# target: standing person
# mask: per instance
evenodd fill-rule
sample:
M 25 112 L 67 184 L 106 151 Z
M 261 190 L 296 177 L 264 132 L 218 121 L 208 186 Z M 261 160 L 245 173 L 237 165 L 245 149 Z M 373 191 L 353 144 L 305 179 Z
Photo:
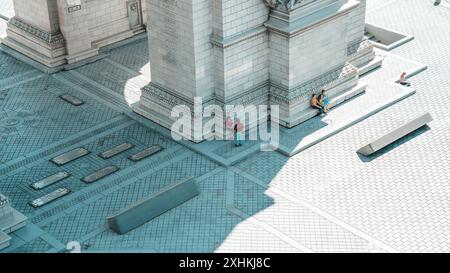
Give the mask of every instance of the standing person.
M 317 95 L 313 94 L 310 102 L 312 108 L 320 110 L 320 114 L 326 114 L 326 113 L 323 106 L 320 103 L 318 99 Z
M 243 140 L 243 135 L 244 127 L 240 120 L 241 119 L 237 119 L 237 120 L 234 126 L 235 140 L 235 146 L 242 146 L 243 143 L 242 138 Z
M 230 116 L 227 116 L 225 124 L 226 130 L 226 136 L 225 134 L 226 140 L 231 140 L 231 137 L 234 133 L 234 122 L 231 118 Z

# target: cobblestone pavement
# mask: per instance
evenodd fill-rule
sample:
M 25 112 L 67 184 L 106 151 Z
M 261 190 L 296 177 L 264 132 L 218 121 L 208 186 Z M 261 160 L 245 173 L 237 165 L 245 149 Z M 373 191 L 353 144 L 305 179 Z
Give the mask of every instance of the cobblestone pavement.
M 448 180 L 450 169 L 450 158 L 445 148 L 450 146 L 450 115 L 442 106 L 449 104 L 448 88 L 450 81 L 446 73 L 450 64 L 450 9 L 422 0 L 396 0 L 390 1 L 368 0 L 368 22 L 413 35 L 416 39 L 389 52 L 376 51 L 385 58 L 383 68 L 364 76 L 362 80 L 368 83 L 372 98 L 383 100 L 385 94 L 396 94 L 395 77 L 403 70 L 416 71 L 424 64 L 429 68 L 411 78 L 415 94 L 292 157 L 276 152 L 259 152 L 259 143 L 249 143 L 236 150 L 229 142 L 179 143 L 173 142 L 168 131 L 131 113 L 130 106 L 139 99 L 139 89 L 150 80 L 147 40 L 141 39 L 119 48 L 107 49 L 105 59 L 68 72 L 46 75 L 0 52 L 0 191 L 10 197 L 13 206 L 29 217 L 28 225 L 12 235 L 12 244 L 5 252 L 64 252 L 68 241 L 79 241 L 86 252 L 349 252 L 450 252 L 450 187 Z M 106 216 L 187 176 L 195 176 L 201 191 L 199 196 L 123 236 L 118 236 L 106 227 Z M 360 157 L 354 152 L 370 139 L 395 127 L 428 110 L 436 120 L 371 157 Z M 33 209 L 28 202 L 60 187 L 71 188 L 71 194 L 40 209 Z M 90 154 L 61 167 L 49 162 L 50 158 L 79 147 L 87 148 Z M 291 130 L 283 131 L 284 144 L 295 146 L 318 121 L 314 120 Z M 37 192 L 28 185 L 59 171 L 68 171 L 71 177 Z M 90 185 L 80 182 L 81 178 L 108 165 L 119 166 L 119 171 Z M 153 144 L 164 147 L 162 152 L 136 163 L 128 160 L 129 156 Z M 133 148 L 110 159 L 102 159 L 98 154 L 124 142 L 135 144 Z M 354 107 L 365 108 L 355 100 L 336 109 L 333 118 L 345 117 Z M 58 97 L 67 93 L 79 98 L 86 103 L 76 107 Z

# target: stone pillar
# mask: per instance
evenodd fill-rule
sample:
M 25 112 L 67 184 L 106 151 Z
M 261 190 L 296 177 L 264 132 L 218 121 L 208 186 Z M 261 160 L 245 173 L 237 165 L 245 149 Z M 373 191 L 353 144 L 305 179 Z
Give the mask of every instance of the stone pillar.
M 16 50 L 28 57 L 41 63 L 49 67 L 55 67 L 65 63 L 64 56 L 66 52 L 65 49 L 64 37 L 60 31 L 58 16 L 57 5 L 56 0 L 36 0 L 30 1 L 14 0 L 15 15 L 8 23 L 7 37 L 3 40 L 3 44 Z
M 353 90 L 358 83 L 361 60 L 360 56 L 370 57 L 371 49 L 360 47 L 351 53 L 357 41 L 362 44 L 364 33 L 364 19 L 365 1 L 348 0 L 215 0 L 148 0 L 146 2 L 152 82 L 142 90 L 141 101 L 133 110 L 169 129 L 174 121 L 170 116 L 172 108 L 177 105 L 185 105 L 193 109 L 194 97 L 201 97 L 205 105 L 214 103 L 220 106 L 229 105 L 280 105 L 280 123 L 287 127 L 292 127 L 314 116 L 309 104 L 311 94 L 320 92 L 321 89 L 326 89 L 329 97 L 334 98 Z
M 171 110 L 178 105 L 184 105 L 190 108 L 193 113 L 194 106 L 194 97 L 201 97 L 205 106 L 214 102 L 214 75 L 212 48 L 210 41 L 212 18 L 210 13 L 213 1 L 207 0 L 147 0 L 146 5 L 150 54 L 151 74 L 152 82 L 142 90 L 141 102 L 135 109 L 135 111 L 167 128 L 171 128 L 173 121 L 171 117 Z
M 89 29 L 90 25 L 89 24 L 88 16 L 91 11 L 79 0 L 77 1 L 57 0 L 60 26 L 61 31 L 66 41 L 67 56 L 66 57 L 68 65 L 98 55 L 98 48 L 92 46 L 92 38 Z
M 222 107 L 226 105 L 256 105 L 267 104 L 268 100 L 269 74 L 268 51 L 268 38 L 266 29 L 262 24 L 267 20 L 269 10 L 261 0 L 237 1 L 217 0 L 213 1 L 205 0 L 196 1 L 190 0 L 150 0 L 146 2 L 152 81 L 143 91 L 140 104 L 135 108 L 136 112 L 170 129 L 173 121 L 170 117 L 170 111 L 176 105 L 186 105 L 193 109 L 193 97 L 202 97 L 204 106 L 214 103 Z
M 269 87 L 269 47 L 267 31 L 263 24 L 267 21 L 269 10 L 261 0 L 237 1 L 218 0 L 214 2 L 213 32 L 211 37 L 211 41 L 214 46 L 213 51 L 215 59 L 215 96 L 218 104 L 239 105 L 259 105 L 268 103 Z
M 317 94 L 324 88 L 329 97 L 334 97 L 356 86 L 358 82 L 357 68 L 348 61 L 348 48 L 352 18 L 351 13 L 358 9 L 360 2 L 355 0 L 311 0 L 299 1 L 291 0 L 281 4 L 273 3 L 272 9 L 269 21 L 264 25 L 270 30 L 270 73 L 271 85 L 270 92 L 271 104 L 280 104 L 280 121 L 283 126 L 292 127 L 316 115 L 310 111 L 310 100 L 313 93 Z
M 349 41 L 348 48 L 348 61 L 357 67 L 363 72 L 367 72 L 369 70 L 381 65 L 381 60 L 373 64 L 369 64 L 375 59 L 375 54 L 373 45 L 364 36 L 365 32 L 366 3 L 366 0 L 360 0 L 360 5 L 354 10 L 349 14 L 350 18 L 348 36 L 347 40 Z M 368 68 L 363 68 L 366 66 Z

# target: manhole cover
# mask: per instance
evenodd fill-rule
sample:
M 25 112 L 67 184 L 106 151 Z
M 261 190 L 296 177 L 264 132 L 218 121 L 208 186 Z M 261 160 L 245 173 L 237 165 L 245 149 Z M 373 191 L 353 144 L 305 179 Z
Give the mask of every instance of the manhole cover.
M 0 120 L 0 126 L 3 127 L 15 127 L 19 125 L 23 122 L 23 119 L 19 117 L 9 117 L 11 118 L 6 118 L 2 120 Z

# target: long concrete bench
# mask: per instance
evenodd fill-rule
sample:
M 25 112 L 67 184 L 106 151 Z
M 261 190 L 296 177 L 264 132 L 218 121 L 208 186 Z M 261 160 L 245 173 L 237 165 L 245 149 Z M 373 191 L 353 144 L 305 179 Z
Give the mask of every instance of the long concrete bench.
M 115 214 L 107 218 L 107 221 L 110 228 L 119 234 L 124 234 L 144 224 L 166 212 L 180 205 L 198 195 L 200 192 L 193 178 L 186 178 L 180 182 L 170 186 L 157 193 L 143 199 L 121 210 Z
M 368 144 L 358 150 L 357 153 L 367 156 L 371 155 L 376 152 L 399 139 L 411 133 L 425 125 L 433 120 L 430 114 L 426 113 L 419 116 L 401 126 L 382 136 L 375 139 Z

